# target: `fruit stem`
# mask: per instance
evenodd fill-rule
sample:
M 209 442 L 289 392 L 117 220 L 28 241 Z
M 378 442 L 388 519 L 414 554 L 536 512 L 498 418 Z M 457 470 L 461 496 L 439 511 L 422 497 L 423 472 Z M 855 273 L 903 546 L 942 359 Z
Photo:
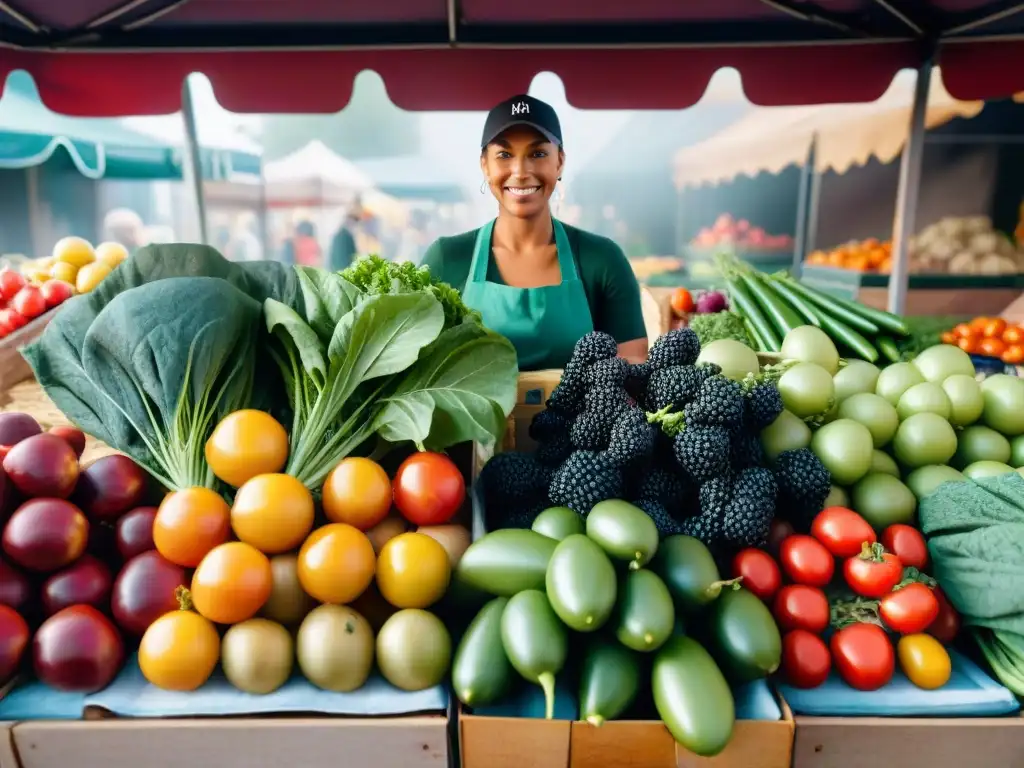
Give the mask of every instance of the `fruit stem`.
M 179 585 L 175 590 L 175 597 L 179 605 L 179 610 L 188 611 L 193 610 L 193 604 L 190 592 L 186 587 Z
M 642 566 L 641 562 L 642 560 L 642 553 L 638 552 L 635 555 L 635 559 L 629 563 L 629 570 L 632 571 L 639 570 Z
M 871 543 L 863 541 L 861 552 L 858 556 L 860 559 L 873 562 L 883 562 L 884 558 L 885 550 L 882 544 L 877 542 Z
M 595 727 L 601 727 L 605 721 L 605 719 L 599 715 L 595 715 L 591 715 L 586 718 L 586 722 L 590 724 Z
M 538 675 L 538 683 L 544 692 L 545 702 L 545 719 L 549 720 L 553 719 L 555 699 L 555 680 L 553 674 L 545 672 Z
M 733 579 L 714 582 L 709 585 L 706 591 L 707 596 L 713 599 L 718 597 L 723 589 L 728 588 L 735 590 L 740 589 L 743 577 L 741 576 Z

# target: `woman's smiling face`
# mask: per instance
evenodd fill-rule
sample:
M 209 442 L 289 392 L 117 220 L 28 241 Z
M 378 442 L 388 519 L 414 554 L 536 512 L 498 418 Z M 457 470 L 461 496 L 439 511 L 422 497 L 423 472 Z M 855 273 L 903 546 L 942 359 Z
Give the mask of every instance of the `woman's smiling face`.
M 524 126 L 509 128 L 487 146 L 481 156 L 481 168 L 492 193 L 506 213 L 517 217 L 530 218 L 544 211 L 561 175 L 564 162 L 564 152 L 534 129 Z

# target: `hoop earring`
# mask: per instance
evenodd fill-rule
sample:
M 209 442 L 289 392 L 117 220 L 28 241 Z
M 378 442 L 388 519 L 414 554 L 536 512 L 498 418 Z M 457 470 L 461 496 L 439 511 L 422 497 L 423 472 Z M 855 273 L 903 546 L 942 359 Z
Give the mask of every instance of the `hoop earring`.
M 485 194 L 489 179 L 484 179 L 481 183 L 479 190 L 479 191 L 481 195 Z

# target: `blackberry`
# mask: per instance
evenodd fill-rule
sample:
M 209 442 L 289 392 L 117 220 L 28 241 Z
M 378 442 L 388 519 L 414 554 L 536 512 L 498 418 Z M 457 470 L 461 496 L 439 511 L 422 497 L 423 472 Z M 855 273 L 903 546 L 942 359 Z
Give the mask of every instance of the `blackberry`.
M 587 367 L 599 361 L 618 356 L 618 344 L 611 335 L 601 332 L 592 332 L 582 337 L 576 344 L 567 367 L 572 366 Z
M 635 492 L 635 497 L 639 499 L 646 499 L 658 502 L 676 514 L 682 509 L 690 490 L 689 482 L 679 470 L 654 466 L 644 472 Z
M 723 534 L 730 544 L 740 547 L 760 547 L 766 542 L 769 528 L 774 515 L 777 489 L 775 478 L 770 470 L 763 468 L 752 468 L 741 471 L 732 487 L 732 496 L 725 509 L 724 516 Z
M 546 501 L 548 488 L 552 475 L 552 469 L 539 463 L 532 455 L 514 452 L 505 452 L 493 456 L 481 470 L 478 481 L 482 490 L 485 507 L 492 527 L 504 527 L 504 523 L 525 506 L 529 507 Z
M 756 384 L 747 393 L 745 404 L 745 420 L 751 429 L 759 432 L 774 422 L 781 413 L 784 407 L 780 393 L 774 383 L 765 382 Z
M 625 388 L 630 396 L 639 402 L 644 402 L 647 389 L 652 370 L 649 363 L 645 362 L 644 363 L 630 364 L 625 384 Z
M 707 379 L 701 386 L 696 398 L 685 409 L 687 424 L 700 425 L 717 425 L 729 427 L 741 424 L 744 413 L 744 397 L 742 388 L 739 383 L 719 375 Z
M 568 377 L 564 376 L 560 382 L 553 390 L 545 405 L 547 410 L 554 411 L 568 417 L 574 416 L 581 412 L 584 406 L 585 387 L 581 376 Z
M 607 455 L 618 464 L 627 464 L 650 456 L 654 449 L 658 429 L 649 422 L 643 410 L 635 406 L 631 406 L 621 413 L 611 429 Z
M 566 506 L 583 515 L 588 514 L 595 503 L 609 499 L 620 498 L 623 488 L 623 478 L 621 472 L 608 457 L 603 454 L 591 451 L 575 451 L 554 474 L 551 481 L 548 494 L 551 502 L 555 505 Z
M 648 361 L 654 370 L 680 365 L 694 365 L 700 353 L 700 344 L 698 336 L 692 329 L 683 328 L 670 331 L 655 341 L 648 354 Z
M 522 506 L 510 514 L 502 526 L 495 526 L 492 520 L 488 519 L 488 529 L 492 530 L 498 527 L 528 529 L 532 527 L 533 523 L 539 514 L 548 507 L 548 503 L 544 501 L 535 504 L 531 506 Z
M 697 485 L 702 485 L 716 476 L 720 475 L 728 469 L 730 457 L 730 439 L 727 430 L 722 427 L 688 426 L 674 438 L 673 445 L 674 454 L 679 464 Z
M 622 388 L 608 388 L 588 390 L 584 402 L 584 410 L 574 421 L 570 430 L 570 436 L 574 446 L 581 450 L 603 450 L 608 447 L 611 437 L 611 432 L 616 420 L 629 406 L 629 397 Z
M 658 411 L 668 407 L 679 412 L 695 399 L 705 381 L 713 375 L 710 368 L 703 366 L 691 366 L 677 365 L 653 371 L 648 382 L 646 404 L 648 411 Z
M 534 455 L 539 463 L 549 467 L 556 468 L 562 464 L 569 456 L 573 452 L 574 448 L 568 433 L 561 433 L 553 436 L 549 439 L 540 443 Z
M 701 486 L 698 494 L 700 513 L 682 522 L 684 533 L 696 537 L 709 546 L 724 543 L 725 511 L 731 499 L 733 480 L 731 475 L 726 474 L 715 477 Z
M 531 421 L 528 432 L 530 438 L 538 442 L 545 442 L 559 435 L 568 434 L 569 422 L 565 414 L 555 410 L 546 410 L 537 413 Z
M 624 387 L 631 365 L 621 357 L 615 357 L 599 361 L 586 368 L 583 377 L 585 384 L 588 388 L 607 389 Z
M 782 452 L 776 460 L 774 468 L 778 491 L 776 505 L 776 515 L 791 522 L 798 531 L 805 532 L 809 530 L 812 520 L 822 508 L 831 488 L 831 475 L 815 454 L 808 448 Z
M 754 467 L 761 467 L 765 465 L 765 455 L 758 435 L 747 432 L 743 430 L 739 430 L 730 437 L 730 463 L 735 470 L 741 470 Z
M 654 522 L 660 536 L 665 537 L 681 533 L 683 532 L 683 525 L 671 515 L 663 504 L 657 501 L 648 499 L 643 499 L 632 503 L 645 512 Z

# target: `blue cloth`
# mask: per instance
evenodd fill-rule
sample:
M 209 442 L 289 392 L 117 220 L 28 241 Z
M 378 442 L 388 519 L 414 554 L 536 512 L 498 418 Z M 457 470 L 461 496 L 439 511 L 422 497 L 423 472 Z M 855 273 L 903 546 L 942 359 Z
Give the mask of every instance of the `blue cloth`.
M 81 718 L 84 710 L 86 695 L 79 693 L 69 693 L 56 690 L 36 680 L 32 680 L 16 687 L 0 701 L 0 721 L 47 720 L 77 720 Z

